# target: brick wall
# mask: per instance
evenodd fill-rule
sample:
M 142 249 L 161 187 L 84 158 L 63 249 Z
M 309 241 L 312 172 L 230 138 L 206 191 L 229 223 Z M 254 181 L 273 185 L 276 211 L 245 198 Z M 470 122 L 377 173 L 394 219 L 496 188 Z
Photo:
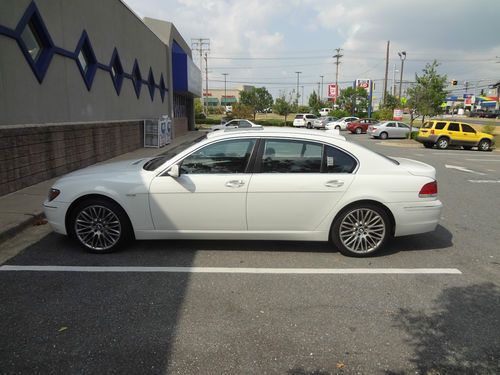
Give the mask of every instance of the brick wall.
M 127 122 L 44 125 L 22 126 L 9 126 L 0 128 L 0 196 L 37 183 L 136 149 L 143 146 L 143 121 L 129 121 Z

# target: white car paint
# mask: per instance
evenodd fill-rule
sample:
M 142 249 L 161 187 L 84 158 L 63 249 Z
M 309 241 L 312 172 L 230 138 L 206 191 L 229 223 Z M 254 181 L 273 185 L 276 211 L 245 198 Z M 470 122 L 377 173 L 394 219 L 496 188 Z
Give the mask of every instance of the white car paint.
M 359 118 L 357 117 L 344 117 L 336 121 L 330 122 L 326 124 L 326 129 L 332 129 L 345 130 L 347 129 L 347 125 L 351 122 L 359 120 Z
M 55 182 L 53 188 L 60 190 L 60 194 L 53 200 L 44 202 L 45 215 L 55 232 L 68 234 L 65 222 L 70 205 L 78 199 L 94 193 L 113 200 L 124 209 L 131 221 L 136 239 L 251 239 L 327 241 L 336 215 L 349 204 L 366 200 L 378 202 L 389 210 L 395 221 L 394 236 L 422 233 L 434 230 L 439 220 L 442 204 L 436 197 L 418 198 L 422 186 L 435 180 L 436 171 L 432 166 L 408 159 L 398 159 L 399 165 L 390 160 L 363 147 L 347 141 L 335 131 L 322 131 L 305 129 L 257 128 L 248 130 L 232 129 L 211 133 L 208 137 L 161 164 L 153 171 L 144 170 L 143 166 L 149 159 L 99 165 L 68 174 Z M 176 178 L 166 174 L 171 166 L 179 163 L 186 157 L 208 145 L 231 139 L 272 139 L 305 140 L 331 146 L 353 156 L 359 162 L 353 173 L 274 173 L 182 174 Z

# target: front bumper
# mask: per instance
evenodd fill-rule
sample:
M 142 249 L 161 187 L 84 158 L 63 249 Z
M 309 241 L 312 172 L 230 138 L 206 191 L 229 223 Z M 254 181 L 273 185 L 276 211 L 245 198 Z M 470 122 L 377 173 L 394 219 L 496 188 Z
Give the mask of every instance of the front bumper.
M 437 200 L 431 200 L 431 201 L 400 203 L 387 204 L 394 216 L 396 225 L 394 237 L 417 234 L 434 231 L 439 222 L 443 205 L 441 201 Z
M 68 209 L 70 204 L 61 202 L 50 201 L 45 201 L 43 205 L 44 213 L 46 217 L 48 222 L 52 228 L 54 232 L 65 235 L 67 235 L 66 227 L 65 222 L 66 213 Z

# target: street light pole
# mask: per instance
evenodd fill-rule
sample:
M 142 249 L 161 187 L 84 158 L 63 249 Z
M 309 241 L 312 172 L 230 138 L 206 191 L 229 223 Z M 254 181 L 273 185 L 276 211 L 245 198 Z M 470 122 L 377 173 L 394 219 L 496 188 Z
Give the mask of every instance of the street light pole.
M 403 52 L 398 52 L 398 54 L 401 60 L 401 68 L 400 77 L 399 94 L 399 98 L 401 101 L 402 87 L 403 72 L 404 66 L 404 62 L 406 58 L 406 51 L 401 51 Z
M 320 100 L 322 100 L 323 96 L 323 82 L 324 76 L 322 75 L 320 75 L 321 81 L 321 87 Z
M 222 74 L 224 77 L 224 101 L 226 105 L 227 103 L 226 81 L 226 78 L 228 74 L 229 73 L 222 73 Z
M 396 64 L 394 64 L 393 67 L 393 73 L 391 89 L 391 95 L 395 96 L 396 92 L 396 86 L 395 75 L 398 71 L 399 72 L 396 68 Z

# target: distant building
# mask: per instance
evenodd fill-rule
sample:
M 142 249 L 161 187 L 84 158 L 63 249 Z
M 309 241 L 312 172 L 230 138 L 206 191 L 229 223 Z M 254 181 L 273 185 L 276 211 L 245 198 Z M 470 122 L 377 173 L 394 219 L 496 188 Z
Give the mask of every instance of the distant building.
M 143 146 L 143 120 L 167 115 L 172 119 L 172 132 L 175 137 L 194 129 L 194 98 L 201 96 L 201 72 L 193 63 L 190 48 L 172 23 L 153 19 L 142 20 L 120 0 L 34 0 L 2 0 L 0 6 L 0 161 L 1 195 Z
M 232 105 L 240 101 L 240 93 L 243 91 L 247 91 L 253 88 L 254 86 L 245 85 L 235 89 L 210 89 L 209 87 L 208 93 L 203 89 L 203 97 L 208 107 L 212 107 Z

